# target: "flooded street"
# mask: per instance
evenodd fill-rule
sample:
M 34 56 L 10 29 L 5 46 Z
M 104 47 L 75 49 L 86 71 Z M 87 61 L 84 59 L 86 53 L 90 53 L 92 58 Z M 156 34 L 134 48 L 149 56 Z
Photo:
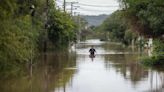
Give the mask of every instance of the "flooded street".
M 46 55 L 42 55 L 39 63 L 36 64 L 33 68 L 31 77 L 25 77 L 16 79 L 6 80 L 0 80 L 0 86 L 1 92 L 164 92 L 164 72 L 145 68 L 138 63 L 140 54 L 135 51 L 130 50 L 132 49 L 126 49 L 120 43 L 101 42 L 98 40 L 88 40 L 84 42 L 81 42 L 71 49 L 68 53 L 65 51 L 56 53 L 50 52 Z M 96 50 L 96 55 L 93 59 L 89 57 L 89 48 L 93 45 Z

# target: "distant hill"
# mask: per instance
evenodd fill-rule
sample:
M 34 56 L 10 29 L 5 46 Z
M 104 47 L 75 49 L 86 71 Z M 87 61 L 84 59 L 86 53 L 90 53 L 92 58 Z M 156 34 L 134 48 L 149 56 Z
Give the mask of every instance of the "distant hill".
M 95 16 L 87 15 L 82 15 L 81 17 L 83 18 L 88 22 L 89 26 L 98 26 L 102 24 L 102 22 L 110 15 L 99 15 Z

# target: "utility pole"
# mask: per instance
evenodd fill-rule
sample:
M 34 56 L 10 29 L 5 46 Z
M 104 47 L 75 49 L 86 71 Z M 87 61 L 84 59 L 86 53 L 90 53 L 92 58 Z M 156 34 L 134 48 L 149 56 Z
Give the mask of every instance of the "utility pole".
M 45 22 L 45 32 L 44 45 L 44 61 L 43 61 L 45 66 L 44 73 L 44 85 L 45 83 L 44 88 L 44 92 L 47 92 L 48 90 L 48 74 L 47 61 L 47 54 L 48 40 L 48 31 L 49 23 L 48 25 L 49 15 L 48 17 L 49 9 L 49 0 L 46 0 L 46 9 L 45 13 L 46 11 Z
M 43 49 L 44 53 L 47 52 L 47 48 L 48 34 L 48 28 L 47 30 L 48 26 L 48 15 L 49 9 L 48 11 L 49 5 L 49 0 L 46 0 L 46 11 L 45 24 L 45 31 L 46 29 L 45 33 L 44 44 Z
M 67 4 L 71 5 L 71 9 L 68 10 L 71 10 L 71 17 L 73 14 L 73 10 L 78 8 L 80 6 L 75 6 L 73 5 L 79 2 L 64 2 L 63 6 L 64 8 L 65 13 L 66 11 L 66 4 Z
M 80 13 L 78 16 L 78 24 L 79 26 L 77 36 L 77 40 L 80 41 L 81 36 L 80 38 L 81 28 L 81 24 Z
M 75 3 L 71 2 L 71 16 L 73 16 L 73 4 Z
M 78 8 L 79 7 L 81 6 L 72 6 L 77 3 L 79 2 L 71 2 L 71 16 L 73 16 L 73 10 Z
M 29 66 L 30 70 L 30 78 L 32 78 L 33 64 L 33 52 L 34 54 L 32 43 L 31 45 L 31 57 Z M 34 21 L 33 17 L 35 16 L 35 6 L 33 5 L 30 6 L 31 18 L 32 19 L 31 22 L 32 22 L 31 25 L 32 23 L 31 29 L 34 29 Z
M 64 12 L 66 12 L 66 0 L 64 0 L 63 5 Z

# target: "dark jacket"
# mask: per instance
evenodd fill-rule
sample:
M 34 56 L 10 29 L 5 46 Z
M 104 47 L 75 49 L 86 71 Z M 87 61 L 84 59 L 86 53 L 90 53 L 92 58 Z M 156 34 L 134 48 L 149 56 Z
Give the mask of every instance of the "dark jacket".
M 95 55 L 93 54 L 97 51 L 93 48 L 92 48 L 89 50 L 90 54 Z

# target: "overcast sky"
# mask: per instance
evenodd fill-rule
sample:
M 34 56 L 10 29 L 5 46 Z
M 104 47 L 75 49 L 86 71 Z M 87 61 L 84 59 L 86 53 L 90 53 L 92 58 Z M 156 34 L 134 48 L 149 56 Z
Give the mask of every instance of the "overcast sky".
M 110 14 L 115 11 L 119 9 L 119 4 L 117 0 L 66 0 L 66 2 L 77 2 L 79 3 L 73 5 L 76 6 L 81 6 L 75 10 L 73 11 L 76 12 L 80 12 L 81 15 L 93 15 L 106 14 Z M 57 0 L 57 5 L 62 6 L 63 2 L 62 4 L 63 0 Z M 67 3 L 67 7 L 68 11 L 70 9 L 70 5 L 68 4 Z

